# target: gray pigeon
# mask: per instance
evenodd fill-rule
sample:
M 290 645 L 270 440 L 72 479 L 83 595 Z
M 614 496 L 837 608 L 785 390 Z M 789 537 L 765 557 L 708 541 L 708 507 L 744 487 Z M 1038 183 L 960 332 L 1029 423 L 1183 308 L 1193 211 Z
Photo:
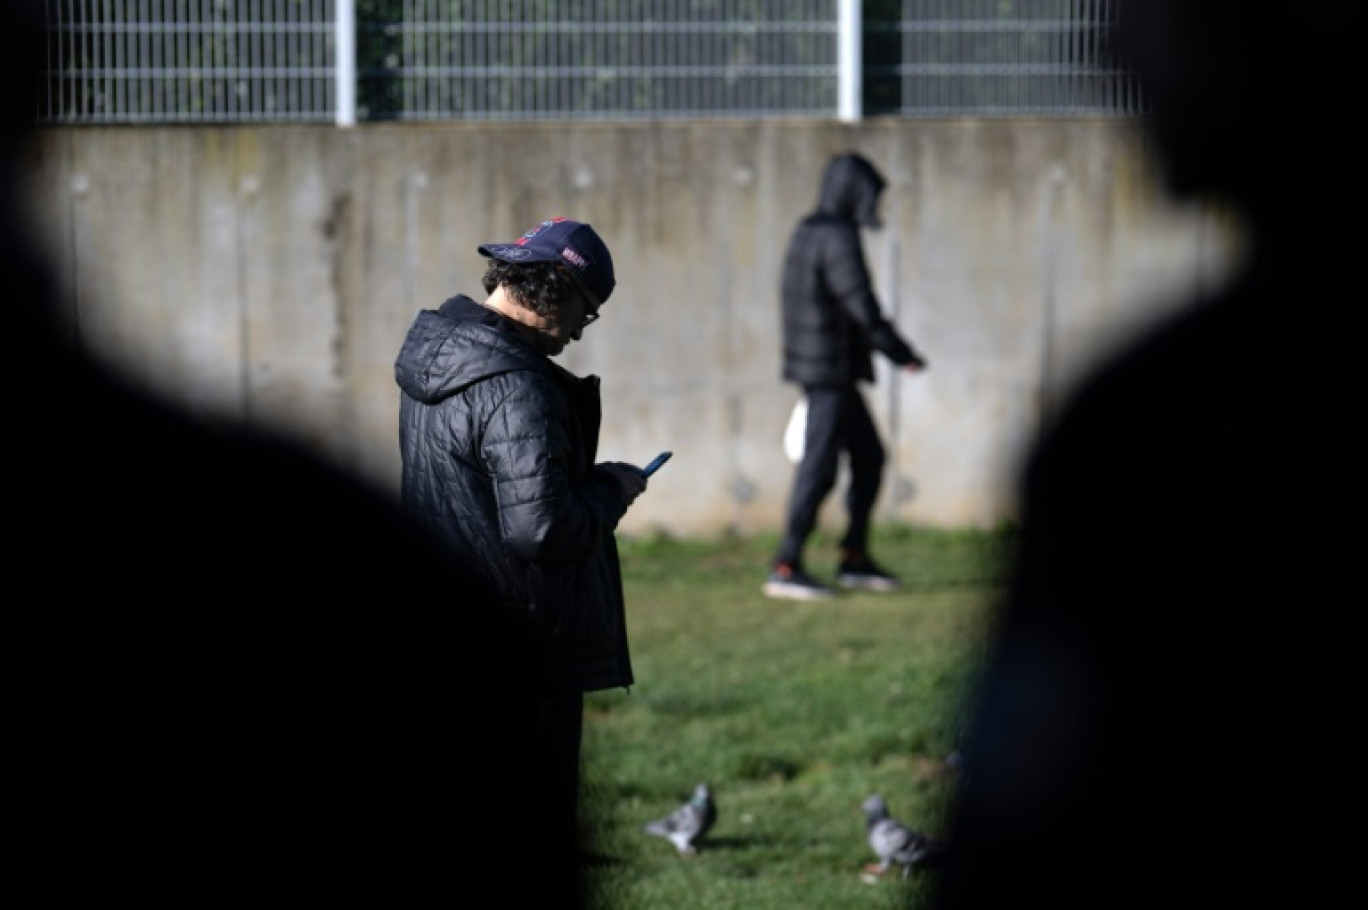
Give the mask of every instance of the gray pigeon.
M 890 817 L 887 805 L 883 798 L 875 794 L 867 797 L 860 806 L 865 813 L 868 841 L 880 862 L 866 865 L 865 871 L 882 875 L 894 864 L 900 865 L 902 877 L 906 879 L 912 866 L 932 859 L 941 849 L 939 842 L 928 836 L 914 831 L 901 822 Z
M 662 818 L 647 823 L 643 828 L 646 833 L 664 837 L 670 840 L 681 855 L 691 855 L 697 852 L 696 842 L 710 830 L 716 819 L 716 807 L 709 787 L 701 782 L 696 787 L 690 800 Z

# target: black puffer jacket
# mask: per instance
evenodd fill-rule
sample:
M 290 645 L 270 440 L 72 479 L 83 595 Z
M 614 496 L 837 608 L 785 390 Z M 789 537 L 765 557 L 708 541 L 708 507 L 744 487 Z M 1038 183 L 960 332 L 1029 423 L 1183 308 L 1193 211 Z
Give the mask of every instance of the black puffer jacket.
M 782 272 L 783 379 L 805 386 L 844 384 L 874 379 L 871 351 L 877 349 L 898 365 L 926 362 L 882 314 L 861 245 L 860 226 L 880 227 L 876 205 L 887 182 L 866 158 L 853 152 L 833 157 L 824 174 L 816 210 L 801 220 L 791 236 Z
M 578 378 L 530 347 L 507 319 L 461 294 L 417 315 L 395 363 L 395 379 L 401 390 L 400 435 L 403 504 L 451 542 L 464 569 L 499 593 L 504 605 L 546 645 L 557 690 L 588 691 L 632 685 L 615 529 L 629 505 L 615 480 L 594 470 L 601 414 L 598 376 Z M 461 645 L 479 649 L 479 641 Z

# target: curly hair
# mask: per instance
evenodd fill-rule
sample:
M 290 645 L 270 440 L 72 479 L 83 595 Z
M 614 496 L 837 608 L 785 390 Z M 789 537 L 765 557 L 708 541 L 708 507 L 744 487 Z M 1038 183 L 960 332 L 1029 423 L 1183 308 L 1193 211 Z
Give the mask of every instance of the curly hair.
M 520 305 L 541 316 L 553 319 L 558 316 L 562 305 L 576 299 L 579 292 L 570 273 L 562 266 L 554 262 L 511 263 L 491 258 L 483 279 L 483 285 L 489 294 L 502 284 L 509 295 Z

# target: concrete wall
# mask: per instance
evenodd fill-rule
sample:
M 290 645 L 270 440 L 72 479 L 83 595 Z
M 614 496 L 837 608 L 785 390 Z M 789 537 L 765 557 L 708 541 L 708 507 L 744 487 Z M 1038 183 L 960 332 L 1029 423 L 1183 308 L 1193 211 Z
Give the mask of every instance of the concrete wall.
M 868 395 L 891 449 L 879 517 L 939 527 L 990 526 L 1015 514 L 1011 484 L 1020 454 L 1087 363 L 1166 310 L 1171 294 L 1218 281 L 1238 255 L 1238 233 L 1214 213 L 1165 204 L 1125 122 L 1108 120 L 881 121 L 850 126 L 826 121 L 491 125 L 256 126 L 219 128 L 49 128 L 42 133 L 32 164 L 33 210 L 65 283 L 72 326 L 91 348 L 194 407 L 276 425 L 392 490 L 398 486 L 397 399 L 391 364 L 412 316 L 459 291 L 480 298 L 480 242 L 511 239 L 546 217 L 562 215 L 592 222 L 614 251 L 619 286 L 599 322 L 560 359 L 572 371 L 603 376 L 605 419 L 600 458 L 643 463 L 663 448 L 676 454 L 624 522 L 623 531 L 699 534 L 778 527 L 791 474 L 780 439 L 797 391 L 779 381 L 777 278 L 788 230 L 811 207 L 827 155 L 849 149 L 862 150 L 888 174 L 884 231 L 866 233 L 866 249 L 885 308 L 930 361 L 930 371 L 911 379 L 882 363 Z M 839 497 L 833 497 L 821 518 L 839 525 Z

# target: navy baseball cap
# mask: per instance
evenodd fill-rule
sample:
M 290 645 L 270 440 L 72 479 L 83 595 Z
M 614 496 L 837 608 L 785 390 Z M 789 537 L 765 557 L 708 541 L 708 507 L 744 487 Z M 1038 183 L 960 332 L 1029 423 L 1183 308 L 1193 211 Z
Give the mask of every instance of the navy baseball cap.
M 523 234 L 519 239 L 511 243 L 490 243 L 479 245 L 478 252 L 483 256 L 511 263 L 530 262 L 558 262 L 565 266 L 596 309 L 606 301 L 615 287 L 614 267 L 608 248 L 589 224 L 560 217 L 547 220 Z

